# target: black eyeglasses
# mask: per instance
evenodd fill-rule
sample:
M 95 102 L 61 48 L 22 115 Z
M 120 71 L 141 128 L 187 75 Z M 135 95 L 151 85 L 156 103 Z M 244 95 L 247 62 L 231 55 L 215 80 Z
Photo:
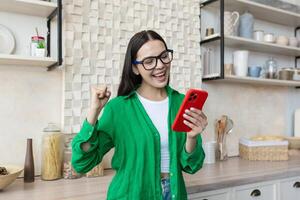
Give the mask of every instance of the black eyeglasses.
M 142 65 L 145 69 L 146 70 L 150 70 L 154 69 L 157 65 L 158 59 L 164 64 L 169 64 L 173 59 L 173 50 L 169 49 L 168 49 L 164 51 L 159 55 L 157 56 L 152 56 L 144 58 L 143 60 L 139 61 L 136 60 L 131 63 L 134 64 L 142 64 Z

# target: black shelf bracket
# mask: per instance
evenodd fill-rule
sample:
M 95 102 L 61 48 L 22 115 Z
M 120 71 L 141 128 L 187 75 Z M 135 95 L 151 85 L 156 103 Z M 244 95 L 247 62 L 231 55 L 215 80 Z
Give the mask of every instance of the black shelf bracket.
M 296 56 L 295 59 L 295 68 L 298 68 L 298 61 L 300 58 L 300 56 Z M 300 28 L 300 26 L 299 26 L 295 28 L 295 30 L 294 34 L 297 39 L 297 33 L 299 32 Z
M 48 68 L 47 71 L 50 71 L 61 65 L 63 61 L 62 54 L 62 0 L 57 0 L 57 7 L 47 18 L 47 57 L 50 57 L 51 55 L 51 43 L 51 22 L 53 19 L 53 18 L 57 17 L 57 62 L 47 67 Z
M 207 0 L 200 3 L 200 8 L 201 8 L 208 5 L 213 3 L 219 0 Z

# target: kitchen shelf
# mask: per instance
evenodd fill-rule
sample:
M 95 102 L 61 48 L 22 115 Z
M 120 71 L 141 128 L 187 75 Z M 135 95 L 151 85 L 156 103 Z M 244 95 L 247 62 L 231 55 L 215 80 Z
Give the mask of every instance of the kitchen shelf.
M 225 0 L 225 6 L 226 8 L 231 10 L 232 11 L 237 11 L 241 13 L 245 11 L 249 11 L 251 13 L 258 19 L 284 25 L 296 27 L 300 25 L 300 14 L 289 11 L 288 11 L 270 6 L 260 3 L 255 2 L 248 0 Z
M 0 65 L 17 65 L 28 66 L 32 66 L 47 67 L 56 63 L 57 61 L 57 60 L 52 58 L 46 57 L 32 57 L 28 56 L 14 55 L 0 54 Z
M 251 39 L 235 36 L 230 36 L 226 35 L 224 36 L 225 42 L 225 46 L 236 48 L 241 48 L 246 49 L 252 51 L 256 51 L 268 53 L 272 53 L 290 56 L 299 56 L 300 54 L 300 48 L 296 47 L 280 45 L 275 43 L 272 43 L 262 42 Z M 201 44 L 212 43 L 212 44 L 217 42 L 221 38 L 219 34 L 216 34 L 214 37 L 207 39 L 206 38 L 201 41 Z
M 300 48 L 296 47 L 286 46 L 273 43 L 262 42 L 251 39 L 244 38 L 235 36 L 225 36 L 225 46 L 241 48 L 247 49 L 249 50 L 262 52 L 279 54 L 283 55 L 292 56 L 299 56 L 300 54 Z
M 300 87 L 300 81 L 283 80 L 273 79 L 256 78 L 252 77 L 248 77 L 230 76 L 225 76 L 225 78 L 223 79 L 218 79 L 218 80 L 226 82 L 235 82 L 242 83 L 259 84 L 266 85 L 283 86 L 287 86 Z
M 57 8 L 57 3 L 53 2 L 49 2 L 38 0 L 1 0 L 0 11 L 10 12 L 34 16 L 47 17 Z

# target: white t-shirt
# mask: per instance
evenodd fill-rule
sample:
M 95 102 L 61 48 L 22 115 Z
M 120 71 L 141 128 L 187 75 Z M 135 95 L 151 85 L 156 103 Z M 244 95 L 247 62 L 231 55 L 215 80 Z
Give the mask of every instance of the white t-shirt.
M 147 99 L 143 97 L 137 93 L 138 97 L 145 109 L 152 122 L 160 134 L 161 150 L 161 172 L 165 173 L 169 173 L 169 161 L 170 159 L 169 154 L 168 133 L 168 112 L 169 104 L 168 97 L 165 99 L 161 101 L 154 101 Z

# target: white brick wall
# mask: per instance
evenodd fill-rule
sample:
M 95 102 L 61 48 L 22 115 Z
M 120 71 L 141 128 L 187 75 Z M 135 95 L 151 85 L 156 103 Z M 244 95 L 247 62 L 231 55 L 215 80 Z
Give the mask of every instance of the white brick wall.
M 147 29 L 153 29 L 163 36 L 167 43 L 168 47 L 174 50 L 174 60 L 172 64 L 171 77 L 171 85 L 175 88 L 182 92 L 191 87 L 200 87 L 201 83 L 200 57 L 199 6 L 199 0 L 128 0 L 124 1 L 120 0 L 64 0 L 65 46 L 65 56 L 64 60 L 65 68 L 64 132 L 69 133 L 75 133 L 79 131 L 82 123 L 86 116 L 88 110 L 90 93 L 89 91 L 90 85 L 106 83 L 112 91 L 112 97 L 116 96 L 128 41 L 137 32 Z

